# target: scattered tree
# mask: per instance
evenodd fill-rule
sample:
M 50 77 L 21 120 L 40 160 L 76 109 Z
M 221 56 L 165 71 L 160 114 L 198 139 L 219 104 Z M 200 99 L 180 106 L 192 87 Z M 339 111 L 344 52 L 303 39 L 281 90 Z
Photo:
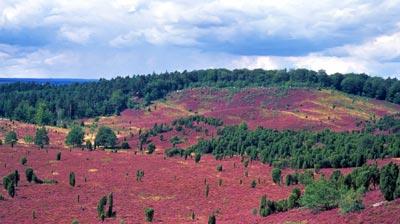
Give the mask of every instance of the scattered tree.
M 69 132 L 66 138 L 66 140 L 65 142 L 68 146 L 77 147 L 81 146 L 82 143 L 84 138 L 84 133 L 83 129 L 79 126 L 74 125 L 72 128 Z
M 9 132 L 8 131 L 5 137 L 5 142 L 6 144 L 10 144 L 12 148 L 13 146 L 14 148 L 14 146 L 17 142 L 18 140 L 16 132 L 12 131 Z
M 117 138 L 114 132 L 111 128 L 104 126 L 102 127 L 100 127 L 96 136 L 95 141 L 95 145 L 98 146 L 102 146 L 106 148 L 114 148 L 116 144 L 117 140 Z
M 44 148 L 45 145 L 49 145 L 49 139 L 46 128 L 45 127 L 41 127 L 41 128 L 36 129 L 36 132 L 34 140 L 35 145 L 39 146 L 40 148 Z

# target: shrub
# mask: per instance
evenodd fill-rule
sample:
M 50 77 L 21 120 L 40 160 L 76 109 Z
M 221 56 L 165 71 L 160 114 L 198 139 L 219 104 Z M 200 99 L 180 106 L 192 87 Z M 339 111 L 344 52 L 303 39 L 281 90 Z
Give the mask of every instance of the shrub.
M 322 178 L 322 179 L 316 181 L 306 186 L 304 194 L 300 201 L 302 205 L 315 211 L 321 211 L 326 210 L 337 207 L 339 198 L 339 193 L 335 186 L 328 181 Z
M 6 144 L 10 144 L 12 148 L 13 146 L 14 148 L 14 146 L 17 142 L 18 140 L 16 132 L 12 131 L 8 132 L 7 131 L 5 138 L 5 142 Z
M 8 184 L 7 189 L 7 193 L 8 191 L 9 196 L 14 197 L 15 195 L 15 188 L 14 184 L 10 183 L 12 184 Z
M 151 222 L 153 221 L 154 213 L 154 209 L 152 208 L 146 208 L 145 210 L 145 214 L 146 220 L 147 222 Z
M 69 182 L 70 186 L 74 187 L 75 185 L 75 176 L 74 172 L 70 172 L 69 177 Z
M 267 206 L 267 202 L 266 195 L 263 195 L 260 200 L 259 211 L 259 213 L 261 217 L 265 217 L 269 215 L 270 213 L 271 215 L 271 209 Z
M 289 209 L 293 208 L 298 207 L 300 206 L 299 202 L 301 194 L 301 192 L 299 188 L 294 188 L 292 191 L 292 192 L 288 199 L 288 207 Z
M 200 153 L 196 153 L 195 155 L 195 159 L 194 157 L 196 163 L 199 163 L 201 159 L 201 154 Z
M 107 213 L 107 217 L 114 217 L 116 213 L 115 212 L 114 210 L 113 212 L 113 193 L 110 193 L 108 197 L 108 203 L 109 207 Z
M 66 145 L 74 147 L 77 147 L 81 145 L 83 141 L 84 137 L 84 132 L 82 128 L 78 126 L 74 126 L 69 132 L 67 136 L 65 141 Z
M 25 137 L 23 138 L 25 143 L 30 144 L 34 141 L 33 137 L 29 135 L 25 135 L 27 136 L 23 136 Z
M 382 167 L 380 175 L 380 189 L 386 200 L 390 201 L 394 199 L 394 193 L 396 189 L 396 181 L 398 176 L 399 170 L 398 166 L 394 163 L 390 163 Z
M 361 191 L 355 191 L 355 190 L 351 188 L 348 190 L 346 189 L 341 193 L 339 202 L 339 206 L 341 213 L 347 213 L 362 210 L 364 207 L 362 201 L 362 195 Z
M 144 177 L 144 171 L 140 169 L 136 171 L 136 181 L 141 182 L 143 177 Z
M 185 152 L 185 150 L 178 148 L 175 147 L 168 149 L 165 151 L 165 155 L 168 157 L 169 157 L 178 156 L 176 155 L 182 156 Z
M 76 219 L 75 219 L 70 223 L 73 224 L 79 224 L 79 221 Z
M 251 183 L 251 188 L 255 188 L 257 184 L 256 180 L 253 180 Z
M 151 154 L 155 151 L 156 147 L 153 143 L 150 143 L 147 147 L 148 154 Z
M 213 214 L 209 216 L 208 220 L 208 224 L 216 224 L 216 218 L 214 214 Z
M 5 176 L 4 178 L 3 176 L 3 186 L 5 190 L 7 190 L 9 185 L 13 184 L 12 181 L 9 176 Z
M 32 182 L 34 174 L 34 172 L 32 168 L 27 168 L 25 171 L 26 178 L 28 182 Z
M 272 178 L 274 183 L 279 184 L 280 184 L 281 180 L 281 169 L 278 168 L 274 168 L 272 171 Z
M 216 168 L 218 172 L 222 172 L 223 170 L 223 169 L 222 165 L 218 165 L 217 168 Z
M 104 196 L 99 200 L 97 207 L 97 211 L 98 217 L 102 220 L 104 220 L 105 216 L 104 207 L 107 203 L 107 198 L 108 197 Z
M 27 158 L 26 157 L 22 157 L 20 160 L 20 162 L 22 165 L 26 165 L 27 162 Z
M 130 146 L 128 142 L 125 141 L 121 143 L 121 149 L 130 149 Z
M 61 152 L 58 152 L 56 156 L 56 160 L 60 161 L 61 159 Z

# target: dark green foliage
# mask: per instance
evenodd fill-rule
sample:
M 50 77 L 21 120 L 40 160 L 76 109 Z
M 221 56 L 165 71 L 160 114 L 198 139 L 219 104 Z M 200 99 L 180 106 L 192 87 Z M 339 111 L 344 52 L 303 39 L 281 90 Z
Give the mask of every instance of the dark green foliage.
M 76 219 L 75 219 L 70 223 L 73 224 L 79 224 L 79 221 Z
M 341 193 L 340 195 L 339 206 L 341 213 L 347 213 L 362 210 L 364 207 L 362 201 L 362 192 L 358 190 L 359 191 L 357 191 L 353 189 L 346 190 L 348 189 L 344 189 Z
M 393 163 L 390 163 L 382 167 L 380 174 L 380 189 L 386 200 L 390 201 L 394 199 L 394 193 L 396 189 L 396 183 L 398 176 L 399 173 L 399 169 L 397 165 Z
M 194 128 L 193 123 L 194 122 L 198 123 L 200 122 L 217 127 L 221 126 L 223 125 L 223 121 L 219 119 L 210 117 L 206 117 L 202 115 L 193 115 L 195 116 L 190 116 L 182 118 L 177 119 L 172 122 L 172 125 L 175 126 L 180 127 L 184 126 L 187 128 Z
M 173 148 L 174 147 L 178 144 L 182 143 L 182 140 L 177 136 L 175 136 L 170 139 L 170 143 L 173 144 Z
M 130 146 L 128 142 L 125 141 L 121 143 L 121 149 L 130 149 Z
M 252 180 L 251 185 L 250 183 L 251 188 L 255 188 L 257 185 L 257 184 L 256 180 Z
M 289 209 L 299 207 L 300 205 L 300 201 L 299 201 L 301 196 L 301 192 L 300 189 L 296 188 L 295 187 L 292 191 L 290 196 L 289 197 L 287 203 L 288 201 L 288 207 Z
M 107 202 L 107 198 L 108 197 L 104 196 L 99 200 L 97 207 L 97 211 L 98 217 L 102 220 L 104 220 L 106 215 L 104 209 L 105 205 L 106 207 Z
M 10 197 L 14 197 L 15 195 L 15 188 L 14 184 L 8 184 L 7 189 L 7 193 L 8 193 Z
M 116 144 L 117 138 L 114 132 L 111 128 L 103 126 L 104 127 L 100 127 L 96 136 L 95 141 L 95 145 L 98 146 L 102 146 L 106 148 L 114 148 L 114 147 Z
M 75 185 L 75 173 L 74 172 L 70 172 L 69 177 L 69 182 L 70 186 L 74 187 Z
M 212 153 L 216 158 L 233 155 L 247 155 L 252 159 L 258 159 L 264 163 L 268 163 L 277 167 L 284 167 L 288 166 L 301 169 L 314 168 L 336 168 L 362 166 L 369 159 L 383 158 L 388 155 L 392 155 L 399 150 L 394 144 L 394 142 L 400 142 L 399 137 L 394 135 L 374 135 L 364 132 L 344 132 L 340 133 L 327 130 L 321 132 L 301 131 L 279 131 L 262 128 L 261 127 L 254 130 L 248 130 L 247 125 L 243 124 L 235 126 L 228 126 L 218 130 L 218 137 L 208 140 L 201 140 L 195 145 L 191 147 L 187 150 L 191 152 Z
M 72 128 L 69 132 L 66 138 L 65 142 L 68 146 L 77 147 L 81 146 L 82 143 L 84 138 L 84 134 L 85 134 L 83 129 L 79 126 L 76 125 L 72 127 Z
M 185 154 L 185 150 L 178 148 L 175 147 L 165 150 L 165 155 L 168 157 L 179 156 L 183 156 Z
M 146 208 L 145 211 L 145 218 L 147 222 L 152 222 L 154 217 L 154 209 L 152 208 Z
M 196 163 L 199 163 L 201 159 L 201 154 L 200 153 L 196 153 L 195 156 L 194 160 L 195 160 Z
M 34 172 L 32 168 L 27 168 L 25 171 L 26 178 L 28 182 L 32 182 L 34 174 Z
M 7 131 L 5 138 L 5 144 L 10 144 L 12 148 L 15 144 L 16 144 L 18 140 L 16 132 L 12 131 L 8 132 Z
M 139 169 L 139 170 L 136 171 L 136 181 L 141 182 L 142 182 L 142 178 L 144 177 L 144 171 Z
M 11 185 L 12 184 L 13 186 L 13 183 L 9 176 L 5 176 L 4 178 L 3 176 L 3 186 L 5 190 L 7 190 L 9 185 Z
M 277 168 L 274 168 L 272 171 L 272 178 L 273 182 L 280 185 L 281 179 L 281 169 Z
M 322 179 L 314 181 L 313 183 L 307 185 L 305 189 L 304 195 L 302 197 L 300 201 L 302 205 L 315 211 L 321 211 L 328 210 L 334 208 L 338 206 L 339 198 L 339 193 L 335 186 L 328 181 L 322 178 Z
M 153 143 L 151 143 L 147 146 L 147 150 L 148 154 L 151 154 L 155 151 L 156 147 Z
M 113 193 L 110 193 L 108 196 L 108 204 L 107 217 L 114 217 L 116 214 L 114 210 L 113 212 Z
M 208 224 L 216 224 L 216 216 L 213 214 L 209 216 L 208 220 Z
M 21 157 L 20 162 L 22 165 L 26 165 L 27 161 L 27 158 L 25 157 Z
M 333 172 L 330 177 L 330 181 L 334 183 L 338 183 L 336 182 L 340 181 L 338 180 L 344 176 L 342 175 L 340 170 L 337 170 L 333 171 Z
M 304 185 L 307 185 L 313 182 L 314 178 L 314 177 L 313 173 L 309 170 L 305 170 L 307 171 L 304 171 L 304 173 L 300 173 L 298 176 L 299 178 L 299 182 Z
M 61 152 L 58 152 L 56 155 L 56 160 L 59 161 L 61 160 Z
M 49 145 L 49 139 L 46 128 L 44 127 L 43 127 L 36 129 L 36 131 L 34 141 L 35 145 L 40 146 L 38 147 L 43 148 L 45 145 Z
M 271 215 L 271 210 L 267 206 L 267 202 L 266 195 L 263 195 L 260 200 L 259 211 L 259 213 L 261 217 L 265 217 L 269 215 L 270 213 Z
M 222 165 L 217 165 L 217 168 L 216 168 L 218 172 L 222 172 L 223 170 L 223 169 Z

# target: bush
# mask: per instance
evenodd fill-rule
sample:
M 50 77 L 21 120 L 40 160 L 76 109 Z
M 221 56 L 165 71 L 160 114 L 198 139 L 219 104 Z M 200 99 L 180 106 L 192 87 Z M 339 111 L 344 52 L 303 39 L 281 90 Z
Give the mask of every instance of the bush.
M 355 191 L 355 190 L 351 188 L 348 190 L 346 189 L 341 192 L 339 203 L 339 206 L 341 213 L 347 213 L 361 210 L 365 207 L 364 206 L 362 202 L 362 195 L 361 191 Z
M 195 162 L 198 163 L 200 162 L 201 158 L 201 154 L 200 153 L 196 153 L 195 156 Z
M 218 165 L 217 168 L 216 168 L 218 172 L 222 172 L 223 170 L 223 169 L 222 165 Z
M 121 149 L 130 149 L 130 146 L 128 142 L 125 141 L 121 143 Z
M 292 192 L 288 199 L 288 207 L 289 209 L 293 208 L 298 207 L 300 206 L 299 202 L 301 194 L 301 193 L 300 189 L 296 188 L 295 187 L 292 191 Z
M 114 217 L 116 214 L 115 210 L 114 212 L 113 209 L 113 193 L 110 193 L 108 197 L 108 201 L 109 207 L 107 213 L 107 217 Z
M 151 154 L 155 151 L 156 147 L 153 143 L 150 143 L 147 147 L 148 154 Z
M 136 181 L 141 182 L 143 177 L 144 177 L 144 171 L 139 169 L 139 170 L 136 171 Z
M 165 151 L 165 155 L 168 157 L 169 157 L 178 156 L 176 155 L 182 156 L 185 152 L 185 150 L 178 148 L 175 147 L 168 149 Z
M 34 172 L 32 168 L 27 168 L 25 171 L 26 178 L 28 182 L 32 182 L 34 174 Z
M 281 169 L 278 168 L 274 168 L 272 171 L 272 178 L 274 183 L 279 184 L 280 184 L 281 180 Z
M 25 137 L 23 138 L 25 143 L 30 144 L 34 141 L 33 137 L 29 135 L 25 135 L 27 136 L 23 136 Z
M 8 191 L 9 196 L 14 197 L 15 195 L 15 188 L 14 184 L 10 183 L 12 184 L 8 184 L 7 189 L 7 193 Z
M 210 215 L 212 216 L 209 216 L 208 220 L 208 224 L 216 224 L 216 218 L 214 214 Z
M 386 200 L 390 201 L 394 199 L 394 193 L 396 189 L 396 183 L 399 171 L 399 169 L 397 165 L 393 163 L 390 163 L 382 167 L 380 175 L 380 189 Z
M 261 217 L 265 217 L 269 215 L 270 213 L 271 215 L 271 209 L 267 206 L 267 202 L 266 195 L 263 195 L 260 200 L 259 213 Z
M 26 165 L 27 162 L 27 158 L 26 157 L 22 157 L 20 160 L 20 162 L 22 165 Z
M 98 217 L 102 220 L 106 219 L 105 218 L 104 206 L 107 204 L 107 198 L 108 197 L 104 196 L 99 200 L 97 207 L 97 209 Z
M 146 208 L 145 210 L 145 214 L 146 220 L 147 222 L 151 222 L 153 221 L 154 213 L 154 209 L 152 208 Z
M 5 190 L 7 190 L 9 185 L 13 184 L 12 181 L 9 176 L 5 176 L 4 178 L 3 176 L 3 186 Z
M 209 193 L 209 184 L 206 184 L 205 191 L 205 196 L 208 197 Z
M 75 185 L 75 176 L 74 172 L 70 172 L 69 177 L 69 182 L 70 186 L 74 187 Z
M 12 148 L 13 146 L 14 148 L 14 146 L 17 142 L 18 140 L 16 132 L 12 131 L 8 132 L 7 131 L 5 138 L 5 142 L 6 144 L 10 144 Z
M 339 193 L 335 186 L 330 182 L 322 178 L 322 179 L 313 182 L 305 187 L 305 191 L 303 196 L 300 201 L 302 205 L 315 211 L 321 211 L 330 209 L 334 208 L 338 206 L 339 197 Z
M 255 188 L 257 184 L 256 180 L 253 180 L 251 183 L 251 188 Z
M 61 152 L 58 152 L 56 156 L 56 160 L 59 161 L 61 160 Z

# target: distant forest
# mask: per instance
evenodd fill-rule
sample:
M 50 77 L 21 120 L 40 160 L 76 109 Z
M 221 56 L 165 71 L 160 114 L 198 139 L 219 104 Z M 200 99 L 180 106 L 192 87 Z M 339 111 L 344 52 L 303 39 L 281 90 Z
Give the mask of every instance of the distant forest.
M 287 70 L 264 70 L 260 69 L 252 70 L 242 69 L 236 70 L 216 69 L 188 71 L 157 74 L 141 75 L 130 77 L 118 77 L 110 80 L 102 79 L 98 81 L 63 85 L 56 85 L 48 83 L 19 82 L 0 85 L 0 116 L 26 122 L 40 124 L 61 125 L 68 121 L 75 119 L 107 115 L 118 114 L 126 108 L 135 108 L 139 106 L 148 104 L 152 101 L 165 97 L 169 92 L 191 87 L 235 87 L 240 88 L 258 86 L 299 87 L 329 88 L 356 95 L 368 97 L 400 104 L 400 81 L 395 78 L 387 78 L 373 77 L 363 74 L 338 74 L 328 75 L 323 71 L 314 71 L 305 69 Z

